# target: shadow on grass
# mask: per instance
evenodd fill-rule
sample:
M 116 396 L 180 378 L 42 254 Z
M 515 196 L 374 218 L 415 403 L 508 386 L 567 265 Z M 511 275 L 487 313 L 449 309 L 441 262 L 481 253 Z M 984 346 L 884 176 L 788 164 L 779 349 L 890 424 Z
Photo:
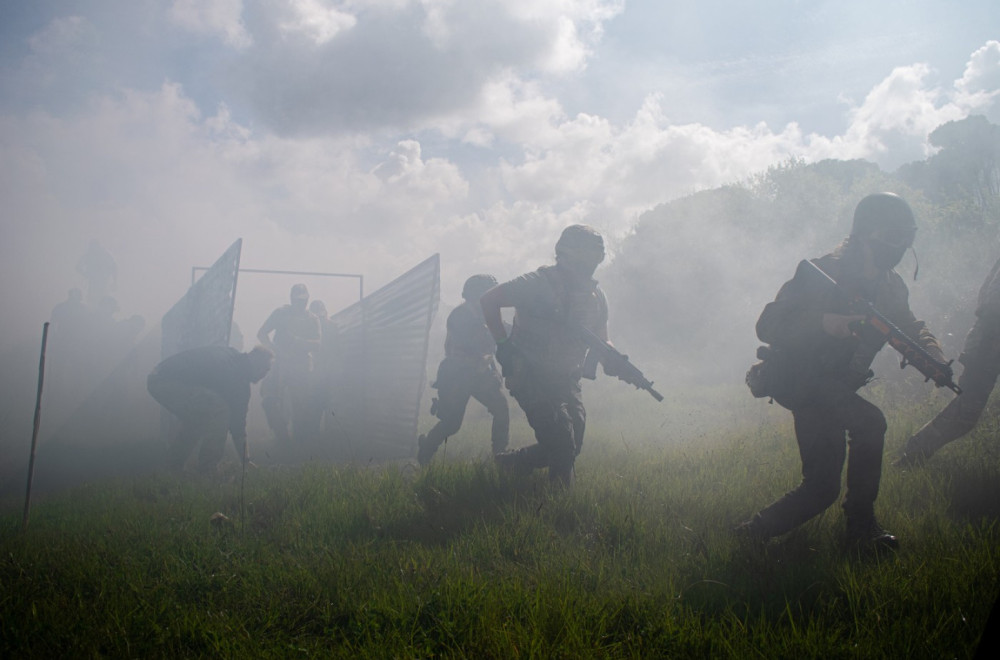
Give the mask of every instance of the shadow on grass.
M 969 522 L 984 520 L 1000 520 L 1000 469 L 995 465 L 981 463 L 977 465 L 970 465 L 954 473 L 951 478 L 948 488 L 948 496 L 950 503 L 948 507 L 949 515 L 958 520 Z

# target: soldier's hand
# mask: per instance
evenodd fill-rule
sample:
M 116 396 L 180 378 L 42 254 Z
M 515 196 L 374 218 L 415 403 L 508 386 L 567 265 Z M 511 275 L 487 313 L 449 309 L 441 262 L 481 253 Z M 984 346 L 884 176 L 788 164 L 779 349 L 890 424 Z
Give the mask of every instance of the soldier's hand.
M 505 376 L 509 375 L 513 365 L 514 358 L 516 354 L 516 348 L 508 338 L 503 342 L 497 344 L 495 353 L 497 362 L 500 364 L 502 372 Z
M 865 315 L 845 315 L 841 314 L 825 313 L 822 319 L 822 327 L 825 333 L 837 338 L 843 338 L 850 337 L 853 333 L 850 324 L 865 320 Z
M 624 372 L 623 368 L 629 356 L 622 354 L 621 357 L 615 356 L 609 356 L 602 362 L 603 370 L 605 374 L 611 377 L 621 377 Z

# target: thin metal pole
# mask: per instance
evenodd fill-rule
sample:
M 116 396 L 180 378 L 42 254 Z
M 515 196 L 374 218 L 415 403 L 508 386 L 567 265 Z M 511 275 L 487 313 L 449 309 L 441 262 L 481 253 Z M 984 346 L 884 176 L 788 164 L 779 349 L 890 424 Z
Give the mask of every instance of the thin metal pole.
M 39 363 L 39 370 L 35 409 L 34 414 L 30 455 L 28 468 L 25 503 L 22 524 L 22 529 L 26 529 L 29 521 L 30 503 L 38 434 L 40 425 L 41 411 L 41 403 L 43 388 L 45 359 L 49 322 L 44 322 L 43 327 L 42 340 Z
M 358 279 L 359 283 L 359 300 L 363 300 L 364 296 L 364 274 L 318 272 L 300 271 L 238 268 L 238 272 L 249 273 L 267 274 L 290 275 L 325 277 L 348 278 Z M 192 285 L 195 283 L 198 271 L 206 271 L 210 267 L 193 266 L 191 275 Z

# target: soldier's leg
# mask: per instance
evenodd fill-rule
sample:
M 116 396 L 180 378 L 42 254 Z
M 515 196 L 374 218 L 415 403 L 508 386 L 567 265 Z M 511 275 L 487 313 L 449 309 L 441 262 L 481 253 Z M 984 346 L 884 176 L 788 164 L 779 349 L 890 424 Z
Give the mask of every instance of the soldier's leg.
M 811 405 L 793 411 L 794 425 L 802 463 L 802 483 L 754 516 L 750 524 L 752 534 L 764 537 L 776 536 L 792 530 L 825 510 L 836 501 L 840 490 L 840 479 L 846 453 L 843 426 L 838 426 L 836 420 L 825 406 Z
M 567 402 L 560 400 L 544 400 L 536 402 L 525 410 L 526 417 L 536 436 L 536 444 L 517 450 L 518 463 L 525 468 L 533 469 L 548 466 L 550 480 L 568 485 L 571 480 L 573 464 L 575 456 L 574 426 Z
M 286 409 L 284 380 L 281 373 L 281 367 L 276 361 L 271 370 L 261 383 L 260 390 L 262 407 L 268 425 L 274 433 L 277 440 L 285 446 L 290 442 L 288 415 Z
M 439 378 L 438 385 L 438 401 L 435 415 L 440 420 L 428 433 L 418 439 L 418 463 L 424 465 L 429 462 L 439 447 L 446 439 L 460 430 L 470 395 L 469 391 L 455 383 L 443 382 Z
M 1000 367 L 1000 362 L 996 361 L 969 359 L 959 380 L 959 385 L 963 393 L 953 398 L 943 410 L 907 441 L 900 463 L 904 465 L 919 462 L 929 457 L 947 444 L 969 433 L 976 425 L 996 384 Z
M 847 428 L 849 436 L 847 466 L 846 489 L 843 507 L 849 523 L 853 521 L 867 522 L 874 519 L 874 503 L 879 492 L 885 435 L 887 427 L 885 418 L 880 409 L 857 394 L 839 401 L 837 414 Z
M 316 440 L 319 433 L 320 417 L 316 414 L 317 410 L 314 404 L 314 396 L 311 386 L 311 378 L 309 373 L 297 374 L 295 378 L 289 385 L 289 397 L 292 416 L 292 434 L 297 443 L 310 443 Z
M 475 389 L 471 395 L 485 406 L 492 417 L 491 440 L 491 446 L 493 454 L 498 454 L 507 448 L 509 441 L 509 405 L 507 399 L 502 390 L 502 383 L 499 375 L 494 372 L 485 372 L 478 378 Z
M 169 450 L 171 467 L 178 470 L 182 469 L 193 450 L 208 438 L 207 430 L 218 424 L 219 406 L 223 407 L 222 420 L 222 445 L 224 449 L 226 426 L 228 422 L 228 413 L 224 402 L 218 394 L 207 388 L 166 380 L 149 380 L 148 388 L 152 396 L 180 420 L 180 429 L 177 440 Z
M 586 411 L 582 401 L 581 390 L 578 383 L 572 391 L 567 404 L 568 413 L 573 427 L 574 449 L 574 456 L 579 455 L 582 449 L 583 442 L 586 425 Z
M 213 392 L 210 396 L 206 396 L 203 401 L 202 421 L 199 425 L 198 432 L 200 437 L 201 449 L 199 453 L 198 466 L 199 471 L 205 474 L 210 474 L 214 472 L 223 456 L 228 433 L 229 411 L 228 406 L 222 398 Z
M 188 457 L 196 446 L 198 440 L 196 424 L 197 420 L 191 420 L 191 407 L 196 404 L 196 396 L 192 391 L 191 386 L 164 379 L 149 378 L 147 388 L 151 396 L 173 416 L 167 423 L 168 432 L 168 460 L 170 468 L 177 471 L 182 470 Z

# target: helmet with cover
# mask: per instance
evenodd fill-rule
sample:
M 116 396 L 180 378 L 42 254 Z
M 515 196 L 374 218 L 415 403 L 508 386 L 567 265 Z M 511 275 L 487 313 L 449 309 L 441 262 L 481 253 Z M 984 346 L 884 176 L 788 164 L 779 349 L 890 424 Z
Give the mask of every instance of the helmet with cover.
M 497 281 L 495 277 L 489 274 L 477 274 L 468 278 L 464 284 L 462 292 L 463 299 L 470 301 L 478 300 L 485 292 L 497 285 Z
M 851 236 L 867 242 L 871 248 L 875 263 L 879 268 L 888 269 L 894 268 L 900 261 L 905 253 L 913 244 L 917 229 L 914 215 L 908 203 L 901 197 L 893 193 L 883 192 L 866 196 L 857 205 L 854 214 Z
M 590 226 L 577 224 L 566 227 L 555 245 L 556 262 L 585 274 L 589 277 L 605 257 L 604 241 L 600 233 Z

